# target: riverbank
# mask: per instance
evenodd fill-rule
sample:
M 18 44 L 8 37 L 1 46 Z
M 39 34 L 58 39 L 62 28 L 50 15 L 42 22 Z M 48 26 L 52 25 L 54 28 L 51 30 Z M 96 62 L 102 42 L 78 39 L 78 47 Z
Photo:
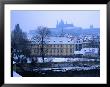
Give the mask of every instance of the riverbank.
M 79 70 L 81 71 L 74 70 L 76 71 L 69 70 L 65 72 L 57 71 L 59 72 L 50 70 L 44 71 L 37 71 L 39 72 L 31 71 L 26 71 L 18 72 L 17 70 L 17 74 L 18 73 L 23 77 L 100 77 L 100 69 L 94 69 L 90 70 Z

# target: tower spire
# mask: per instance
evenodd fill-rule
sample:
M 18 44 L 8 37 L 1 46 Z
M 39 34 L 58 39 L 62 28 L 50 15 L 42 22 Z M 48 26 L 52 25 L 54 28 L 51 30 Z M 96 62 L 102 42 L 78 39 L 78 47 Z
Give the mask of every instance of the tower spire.
M 56 26 L 58 29 L 58 19 L 57 22 Z
M 58 24 L 58 19 L 57 21 L 57 26 Z

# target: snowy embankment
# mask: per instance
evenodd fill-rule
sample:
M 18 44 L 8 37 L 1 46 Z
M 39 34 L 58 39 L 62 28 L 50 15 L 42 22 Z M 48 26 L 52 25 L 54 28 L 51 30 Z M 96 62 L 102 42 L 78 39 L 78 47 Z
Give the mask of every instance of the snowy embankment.
M 17 73 L 14 71 L 13 72 L 13 77 L 23 77 L 21 76 Z
M 95 59 L 83 58 L 44 58 L 44 61 L 47 62 L 72 62 L 85 61 L 101 61 L 99 59 Z M 38 62 L 43 62 L 43 61 L 41 57 L 39 57 L 38 60 Z
M 88 70 L 99 69 L 101 67 L 98 65 L 93 65 L 95 66 L 85 67 L 81 66 L 83 67 L 76 66 L 78 67 L 68 67 L 56 68 L 41 68 L 40 70 L 46 71 L 48 70 L 57 71 L 65 72 L 70 70 L 75 71 L 76 70 L 77 71 L 84 70 Z M 34 69 L 34 71 L 40 71 L 38 70 L 40 69 Z
M 100 69 L 100 65 L 93 65 L 89 64 L 91 65 L 86 64 L 80 65 L 80 64 L 73 66 L 74 65 L 70 66 L 71 64 L 66 66 L 63 64 L 56 64 L 56 66 L 59 66 L 57 67 L 56 68 L 54 64 L 54 67 L 50 67 L 46 68 L 48 67 L 39 69 L 41 70 L 42 71 L 52 70 L 53 71 L 58 71 L 65 72 L 70 70 L 75 71 L 75 70 L 78 71 L 83 70 L 87 70 Z M 47 62 L 84 62 L 82 61 L 91 62 L 100 61 L 100 59 L 96 59 L 82 58 L 45 58 L 44 61 Z M 39 57 L 38 60 L 39 63 L 42 63 L 42 58 Z M 34 69 L 34 71 L 38 71 L 40 70 L 38 69 Z

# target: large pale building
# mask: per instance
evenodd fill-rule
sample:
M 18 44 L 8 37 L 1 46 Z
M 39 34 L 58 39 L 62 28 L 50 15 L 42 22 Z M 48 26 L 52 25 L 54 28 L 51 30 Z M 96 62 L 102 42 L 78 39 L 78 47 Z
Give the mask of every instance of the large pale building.
M 73 37 L 69 38 L 71 37 L 51 37 L 46 40 L 46 44 L 44 46 L 44 53 L 45 57 L 76 57 L 76 55 L 81 55 L 86 56 L 84 55 L 89 56 L 87 55 L 92 56 L 94 56 L 95 57 L 99 55 L 100 54 L 98 54 L 100 50 L 99 49 L 100 44 L 99 44 L 95 42 L 95 44 L 94 44 L 87 40 L 86 42 L 84 39 L 80 39 L 75 37 L 71 38 Z M 31 47 L 32 47 L 31 51 L 31 55 L 36 56 L 41 56 L 41 44 L 35 43 L 33 43 Z
M 70 39 L 72 38 L 62 37 L 51 37 L 45 42 L 48 43 L 44 45 L 44 50 L 45 54 L 44 52 L 45 56 L 53 57 L 54 56 L 61 57 L 74 56 L 74 52 L 75 48 L 74 40 Z M 42 55 L 40 53 L 40 44 L 33 44 L 32 49 L 32 55 L 38 56 Z

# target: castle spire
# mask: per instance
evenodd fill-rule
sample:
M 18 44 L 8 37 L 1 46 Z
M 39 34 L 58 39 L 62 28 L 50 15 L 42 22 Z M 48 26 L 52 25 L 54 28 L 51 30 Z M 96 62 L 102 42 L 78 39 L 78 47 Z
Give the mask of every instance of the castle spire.
M 57 21 L 57 26 L 58 24 L 58 19 Z
M 57 22 L 56 27 L 58 27 L 58 19 Z
M 90 29 L 93 29 L 93 25 L 90 25 Z

